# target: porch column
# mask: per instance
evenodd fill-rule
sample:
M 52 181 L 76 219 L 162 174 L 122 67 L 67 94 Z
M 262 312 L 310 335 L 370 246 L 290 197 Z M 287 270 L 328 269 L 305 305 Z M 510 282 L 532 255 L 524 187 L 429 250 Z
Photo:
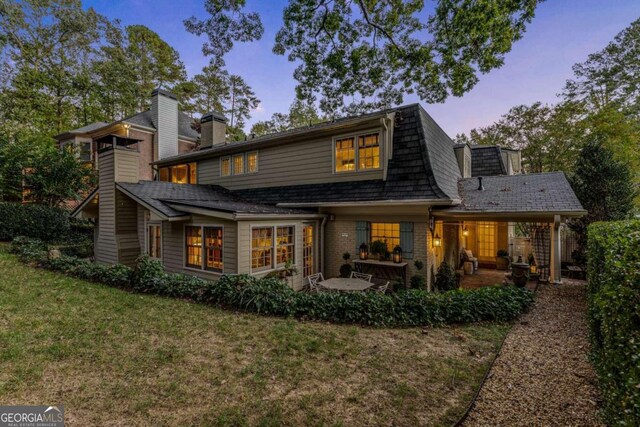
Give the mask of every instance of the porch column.
M 554 284 L 561 284 L 561 247 L 560 228 L 561 220 L 560 215 L 554 215 L 554 221 L 553 226 L 551 230 L 551 274 L 551 279 Z

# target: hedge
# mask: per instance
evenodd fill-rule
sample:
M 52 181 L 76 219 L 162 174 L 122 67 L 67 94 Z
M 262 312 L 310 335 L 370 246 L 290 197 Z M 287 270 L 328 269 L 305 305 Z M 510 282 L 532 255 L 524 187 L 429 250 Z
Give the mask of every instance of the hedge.
M 69 217 L 69 213 L 64 209 L 33 204 L 27 204 L 0 202 L 0 241 L 10 241 L 19 236 L 24 236 L 48 242 L 68 242 L 91 239 L 93 226 L 84 221 L 74 220 Z
M 589 319 L 592 348 L 592 360 L 599 378 L 599 384 L 604 403 L 603 412 L 606 422 L 610 425 L 636 426 L 640 424 L 640 220 L 625 221 L 591 224 L 588 229 L 587 252 L 588 260 L 587 264 Z
M 106 266 L 69 256 L 48 259 L 46 247 L 42 242 L 21 238 L 14 241 L 11 249 L 24 261 L 80 278 L 122 288 L 136 292 L 155 294 L 263 314 L 313 320 L 376 326 L 424 326 L 448 323 L 466 323 L 482 321 L 508 321 L 516 318 L 533 303 L 533 295 L 530 291 L 514 287 L 492 287 L 475 290 L 458 290 L 441 293 L 431 293 L 421 290 L 410 290 L 392 294 L 368 293 L 310 293 L 293 291 L 284 281 L 274 277 L 258 279 L 247 275 L 225 275 L 215 282 L 181 274 L 167 274 L 159 261 L 145 256 L 140 257 L 134 269 L 118 265 Z

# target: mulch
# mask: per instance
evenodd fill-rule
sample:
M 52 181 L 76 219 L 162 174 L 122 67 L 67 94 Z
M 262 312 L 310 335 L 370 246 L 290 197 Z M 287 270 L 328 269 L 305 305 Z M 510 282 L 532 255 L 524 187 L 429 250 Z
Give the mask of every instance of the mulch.
M 541 285 L 537 293 L 535 305 L 509 333 L 469 415 L 463 426 L 603 426 L 597 415 L 599 400 L 595 374 L 588 360 L 589 345 L 586 312 L 586 282 L 574 280 L 566 280 L 561 286 Z

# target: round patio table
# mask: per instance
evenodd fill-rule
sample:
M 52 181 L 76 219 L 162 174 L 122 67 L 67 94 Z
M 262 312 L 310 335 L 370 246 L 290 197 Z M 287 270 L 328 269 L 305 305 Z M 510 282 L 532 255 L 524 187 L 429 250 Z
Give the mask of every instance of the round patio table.
M 321 287 L 332 290 L 341 291 L 363 291 L 373 286 L 374 284 L 370 282 L 360 279 L 354 278 L 332 278 L 318 283 Z

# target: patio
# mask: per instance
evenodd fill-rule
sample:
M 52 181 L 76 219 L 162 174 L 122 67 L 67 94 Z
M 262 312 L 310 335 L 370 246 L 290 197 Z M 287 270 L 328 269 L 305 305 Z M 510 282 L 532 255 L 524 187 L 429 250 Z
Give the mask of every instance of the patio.
M 484 268 L 480 268 L 473 275 L 463 275 L 461 280 L 460 287 L 466 289 L 477 289 L 482 287 L 500 285 L 504 283 L 506 274 L 510 273 L 510 270 L 500 270 Z M 527 289 L 535 289 L 538 280 L 529 280 L 527 284 Z

